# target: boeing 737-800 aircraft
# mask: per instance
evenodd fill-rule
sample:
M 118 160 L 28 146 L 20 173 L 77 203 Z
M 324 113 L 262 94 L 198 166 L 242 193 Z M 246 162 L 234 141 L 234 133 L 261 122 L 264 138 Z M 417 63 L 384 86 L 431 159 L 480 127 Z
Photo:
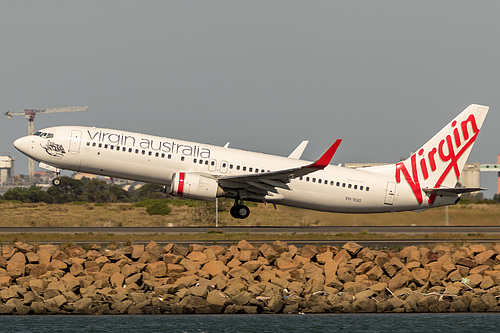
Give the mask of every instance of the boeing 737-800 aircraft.
M 62 169 L 165 185 L 170 188 L 171 195 L 200 200 L 215 200 L 216 196 L 236 199 L 230 213 L 234 218 L 247 218 L 250 212 L 244 201 L 266 202 L 323 211 L 349 213 L 374 213 L 418 210 L 455 204 L 461 193 L 477 191 L 482 188 L 454 188 L 480 130 L 489 107 L 473 104 L 468 107 L 406 160 L 395 164 L 355 169 L 346 168 L 329 164 L 341 141 L 337 140 L 316 162 L 299 160 L 307 142 L 303 142 L 290 156 L 286 157 L 265 154 L 174 139 L 124 131 L 82 126 L 61 126 L 42 129 L 33 135 L 17 139 L 13 145 L 21 152 L 39 162 L 41 167 L 58 172 Z M 57 185 L 61 182 L 56 177 L 53 184 Z

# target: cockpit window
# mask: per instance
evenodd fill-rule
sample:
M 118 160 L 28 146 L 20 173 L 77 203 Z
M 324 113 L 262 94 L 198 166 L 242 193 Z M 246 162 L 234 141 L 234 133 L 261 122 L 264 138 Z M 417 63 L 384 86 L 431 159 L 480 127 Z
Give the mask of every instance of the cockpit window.
M 47 139 L 55 137 L 53 133 L 47 133 L 38 131 L 33 135 L 38 136 L 40 136 L 41 138 L 45 138 Z

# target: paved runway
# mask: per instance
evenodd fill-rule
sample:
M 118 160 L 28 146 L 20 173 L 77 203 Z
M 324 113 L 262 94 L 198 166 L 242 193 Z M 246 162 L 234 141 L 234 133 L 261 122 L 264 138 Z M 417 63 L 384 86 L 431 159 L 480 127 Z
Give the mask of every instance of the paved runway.
M 334 226 L 302 227 L 290 227 L 284 226 L 282 227 L 172 227 L 88 227 L 68 228 L 52 227 L 54 228 L 42 227 L 0 227 L 0 234 L 13 233 L 93 233 L 120 234 L 202 234 L 212 232 L 212 233 L 263 234 L 329 234 L 334 235 L 344 233 L 350 233 L 354 234 L 361 233 L 394 234 L 406 234 L 410 235 L 443 233 L 454 234 L 473 234 L 496 235 L 500 234 L 500 226 L 389 226 Z

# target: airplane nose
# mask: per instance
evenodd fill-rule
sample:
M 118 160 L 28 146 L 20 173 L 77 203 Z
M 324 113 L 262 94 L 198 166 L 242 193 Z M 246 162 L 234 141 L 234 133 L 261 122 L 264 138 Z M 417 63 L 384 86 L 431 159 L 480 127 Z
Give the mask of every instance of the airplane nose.
M 29 141 L 29 137 L 25 136 L 26 137 L 22 137 L 14 141 L 13 145 L 14 145 L 16 149 L 23 153 L 25 153 L 28 151 Z

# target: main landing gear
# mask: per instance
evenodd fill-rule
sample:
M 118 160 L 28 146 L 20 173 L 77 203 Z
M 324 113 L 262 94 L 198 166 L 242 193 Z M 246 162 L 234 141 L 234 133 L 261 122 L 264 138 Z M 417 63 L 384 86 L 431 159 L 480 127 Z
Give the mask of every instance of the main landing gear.
M 248 217 L 250 213 L 250 211 L 248 207 L 243 204 L 243 201 L 238 202 L 238 200 L 236 200 L 234 205 L 231 207 L 230 212 L 231 216 L 234 218 L 240 219 L 244 219 Z

